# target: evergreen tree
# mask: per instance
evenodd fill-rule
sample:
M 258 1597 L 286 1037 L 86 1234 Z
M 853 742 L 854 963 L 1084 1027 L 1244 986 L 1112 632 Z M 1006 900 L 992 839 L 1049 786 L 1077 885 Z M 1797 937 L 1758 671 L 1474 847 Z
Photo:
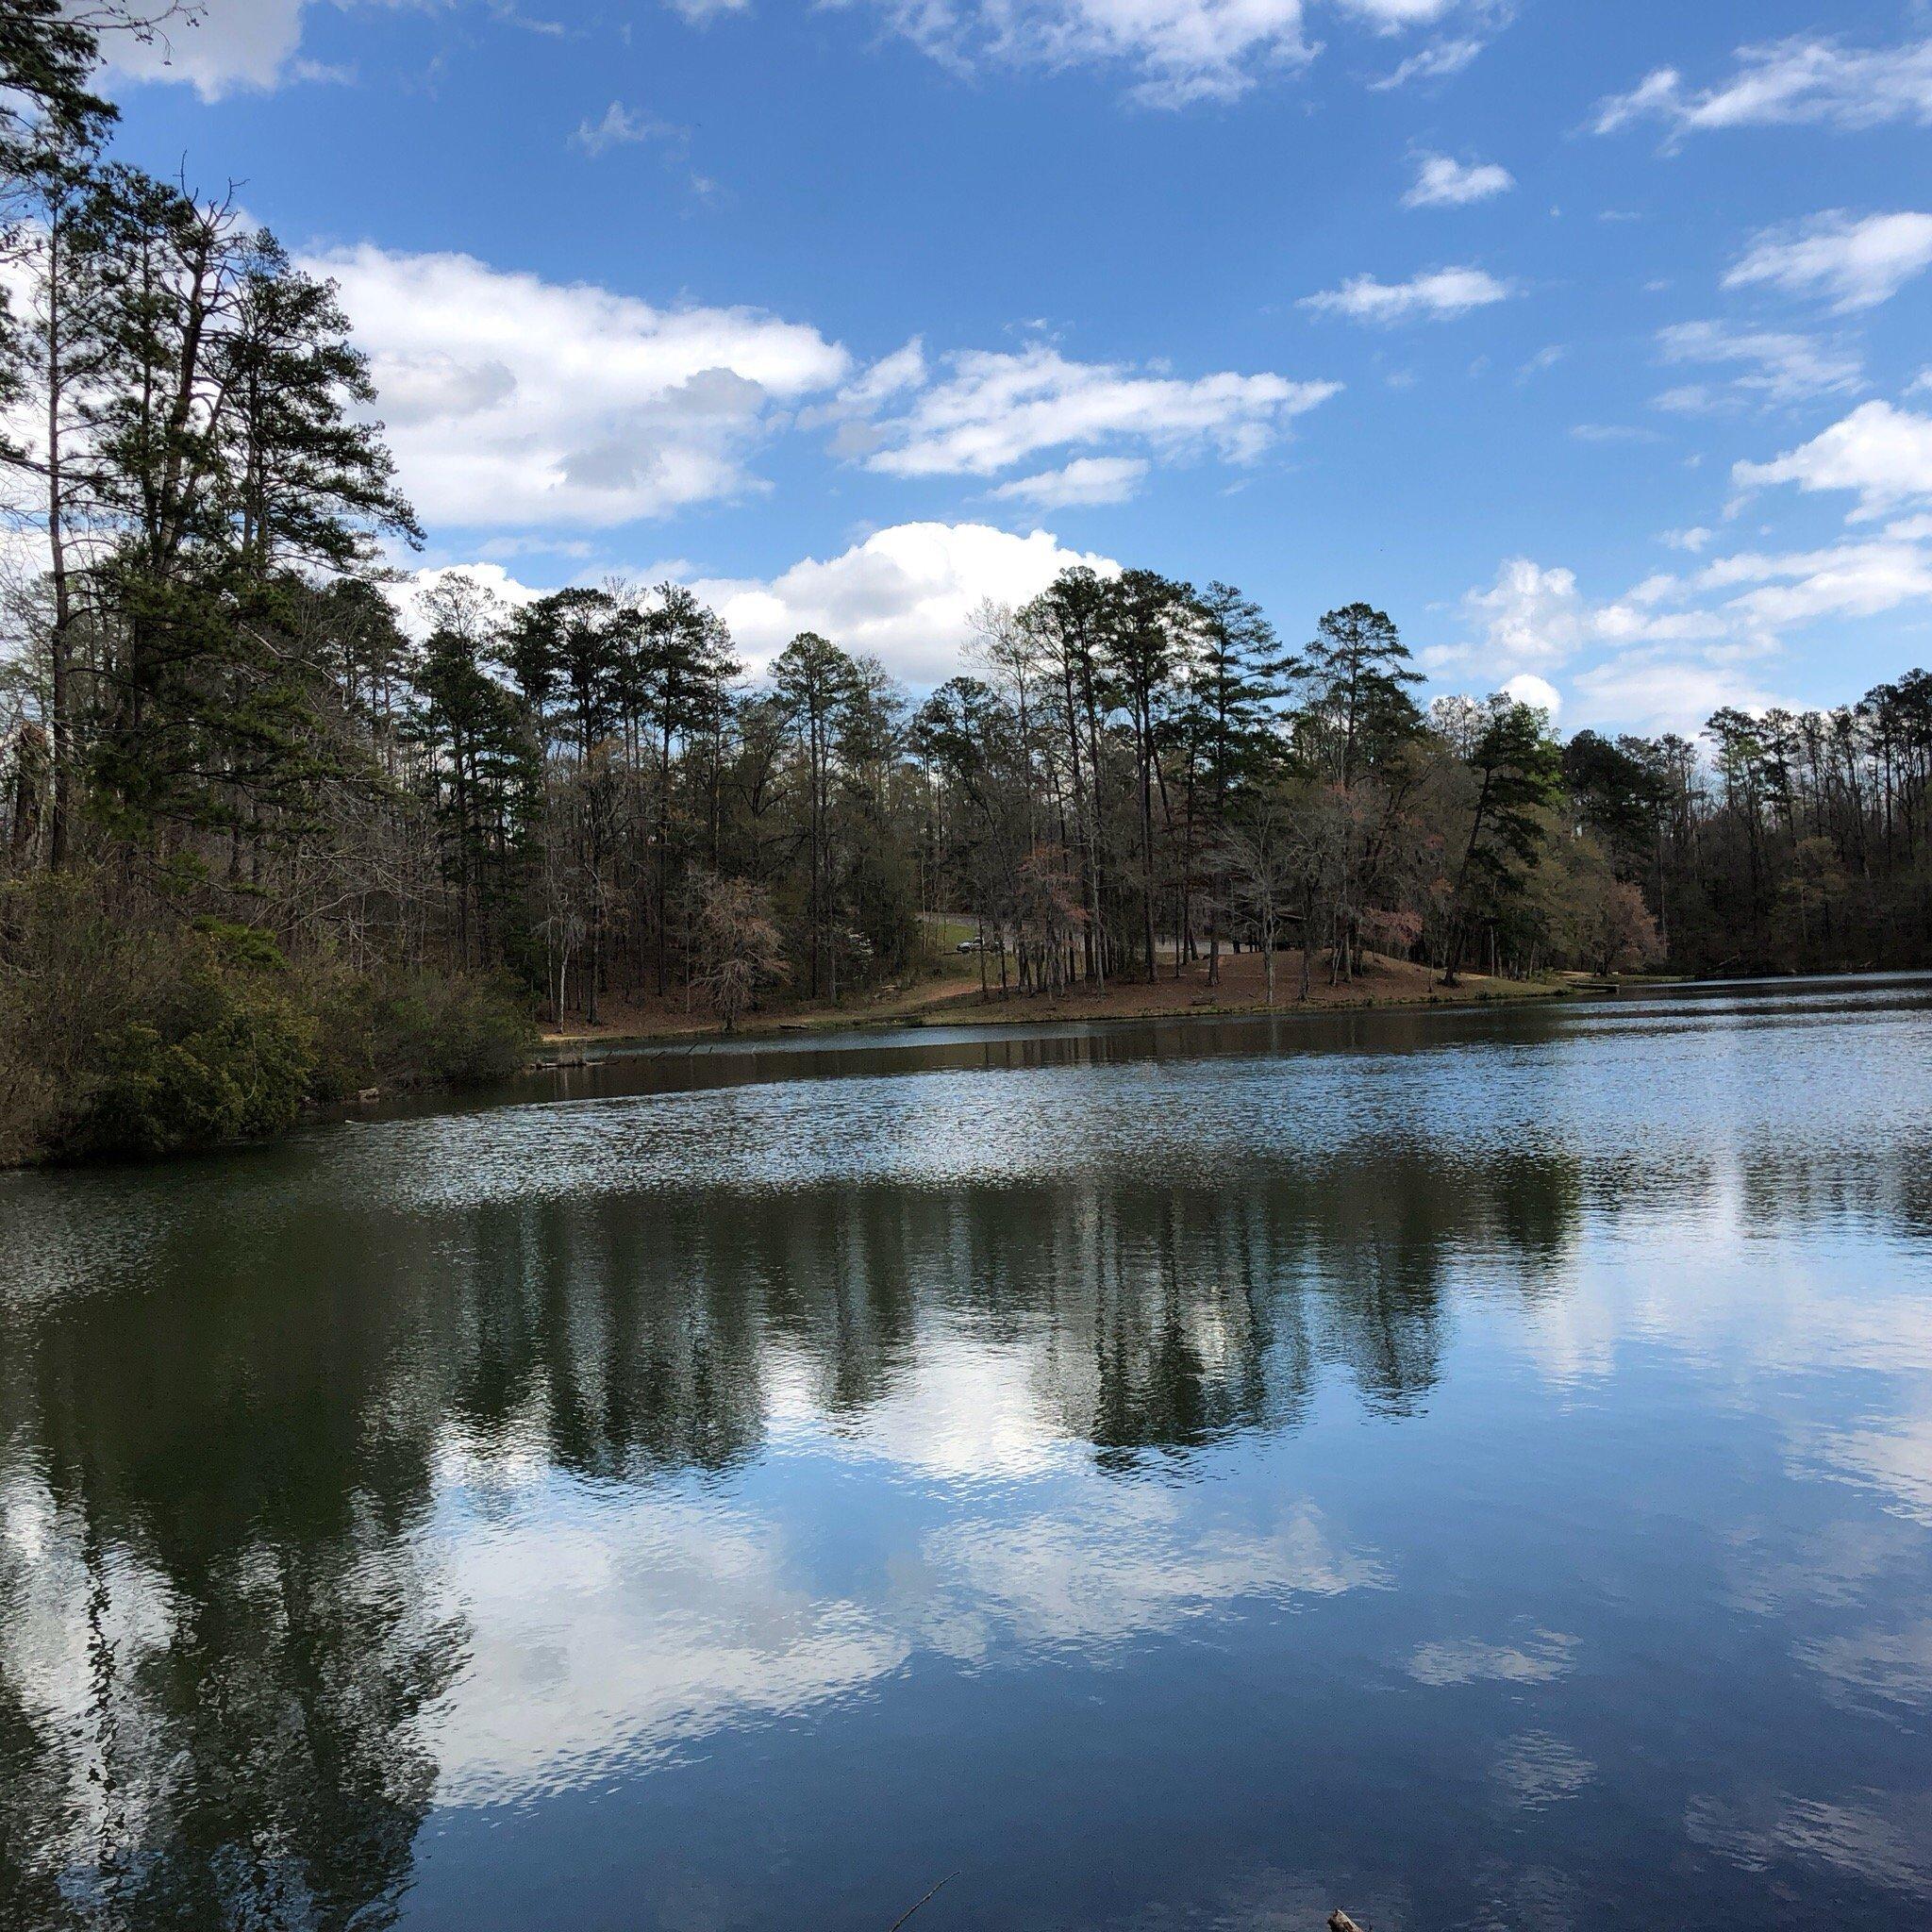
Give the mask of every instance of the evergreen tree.
M 1506 896 L 1522 885 L 1534 864 L 1547 828 L 1544 815 L 1557 797 L 1561 776 L 1561 752 L 1548 733 L 1545 714 L 1500 693 L 1489 699 L 1483 724 L 1468 753 L 1468 763 L 1478 783 L 1468 836 L 1454 890 L 1444 984 L 1456 985 L 1469 930 L 1481 898 L 1494 915 Z

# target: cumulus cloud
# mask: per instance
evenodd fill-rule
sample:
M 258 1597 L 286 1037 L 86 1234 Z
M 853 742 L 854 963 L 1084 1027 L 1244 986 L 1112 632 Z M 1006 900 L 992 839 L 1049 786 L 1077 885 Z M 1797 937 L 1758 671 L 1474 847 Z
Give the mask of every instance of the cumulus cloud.
M 1753 678 L 1729 665 L 1694 660 L 1662 660 L 1649 654 L 1613 659 L 1577 674 L 1571 681 L 1575 698 L 1574 722 L 1580 725 L 1611 726 L 1651 734 L 1669 731 L 1694 737 L 1714 711 L 1727 707 L 1748 711 L 1763 711 L 1777 703 L 1776 697 Z
M 151 42 L 125 33 L 109 35 L 105 45 L 110 75 L 140 81 L 176 81 L 192 85 L 204 99 L 214 100 L 241 90 L 272 88 L 288 76 L 301 43 L 305 0 L 199 0 L 195 16 L 166 24 Z
M 1136 76 L 1130 96 L 1144 105 L 1161 108 L 1238 98 L 1272 73 L 1296 70 L 1317 51 L 1306 33 L 1306 0 L 834 0 L 834 4 L 869 7 L 892 29 L 946 64 L 962 69 L 985 63 L 1054 69 L 1091 65 L 1119 68 Z M 271 88 L 293 78 L 329 76 L 300 58 L 305 14 L 319 0 L 195 0 L 196 22 L 179 24 L 151 46 L 117 35 L 109 48 L 118 73 L 130 79 L 187 81 L 211 100 L 240 90 Z M 1494 15 L 1496 0 L 1325 0 L 1330 8 L 1387 34 L 1428 26 L 1457 11 Z M 698 28 L 750 12 L 752 0 L 664 0 L 669 8 Z M 1455 71 L 1481 43 L 1450 42 L 1426 51 L 1416 73 Z M 361 5 L 398 8 L 437 4 L 435 0 L 358 0 Z
M 1573 723 L 1692 733 L 1722 705 L 1757 710 L 1778 701 L 1752 667 L 1781 653 L 1787 634 L 1816 623 L 1851 623 L 1932 608 L 1932 552 L 1921 532 L 1902 527 L 1872 540 L 1790 552 L 1744 551 L 1710 558 L 1684 575 L 1657 574 L 1605 603 L 1586 598 L 1573 571 L 1517 557 L 1503 563 L 1492 585 L 1467 593 L 1461 609 L 1471 641 L 1421 653 L 1423 667 L 1487 690 L 1497 688 L 1548 708 L 1558 695 L 1551 678 L 1561 671 Z M 1679 546 L 1698 554 L 1709 541 L 1709 531 L 1697 530 Z
M 813 327 L 746 308 L 661 308 L 591 285 L 560 285 L 456 255 L 407 255 L 367 244 L 311 255 L 306 265 L 337 280 L 371 365 L 404 488 L 429 525 L 520 531 L 602 529 L 762 490 L 750 460 L 760 443 L 785 428 L 831 428 L 833 450 L 888 476 L 998 478 L 1029 466 L 996 493 L 1039 508 L 1124 501 L 1157 460 L 1252 463 L 1290 434 L 1294 419 L 1338 392 L 1340 384 L 1227 371 L 1187 379 L 1154 367 L 1071 360 L 1050 345 L 946 356 L 935 370 L 919 338 L 863 368 Z
M 1861 498 L 1857 516 L 1878 515 L 1895 503 L 1932 494 L 1932 420 L 1877 400 L 1867 402 L 1808 441 L 1765 463 L 1741 461 L 1734 466 L 1733 478 L 1742 489 L 1791 484 L 1806 491 L 1854 491 Z
M 1478 673 L 1486 690 L 1506 682 L 1506 674 L 1551 672 L 1590 648 L 1694 642 L 1725 635 L 1724 623 L 1703 612 L 1660 611 L 1652 608 L 1667 579 L 1652 578 L 1615 602 L 1592 603 L 1584 596 L 1574 571 L 1560 566 L 1544 567 L 1525 556 L 1505 559 L 1491 585 L 1466 592 L 1461 614 L 1474 641 L 1465 645 L 1438 647 L 1422 655 L 1425 668 L 1464 667 Z
M 807 558 L 769 579 L 700 579 L 693 588 L 726 621 L 742 656 L 759 669 L 801 629 L 817 630 L 852 651 L 874 654 L 896 675 L 919 686 L 938 682 L 960 670 L 963 649 L 972 638 L 971 614 L 984 599 L 1019 605 L 1036 595 L 1064 568 L 1079 563 L 1111 575 L 1119 566 L 1104 556 L 1070 551 L 1042 529 L 1022 536 L 981 524 L 912 523 L 883 529 L 829 559 Z
M 1662 359 L 1673 364 L 1706 364 L 1730 368 L 1729 387 L 1747 397 L 1781 404 L 1859 388 L 1863 379 L 1858 358 L 1804 334 L 1761 330 L 1737 330 L 1715 321 L 1695 321 L 1659 330 L 1657 341 Z M 1656 400 L 1660 407 L 1691 409 L 1713 406 L 1720 398 L 1707 389 L 1692 387 L 1667 391 Z
M 1361 16 L 1384 31 L 1396 31 L 1404 28 L 1431 25 L 1456 8 L 1458 0 L 1341 0 L 1346 9 Z
M 1417 156 L 1417 179 L 1403 197 L 1403 206 L 1409 208 L 1464 206 L 1506 192 L 1516 184 L 1509 171 L 1496 163 L 1463 163 L 1448 156 L 1424 152 Z
M 1762 232 L 1724 278 L 1725 287 L 1774 286 L 1793 293 L 1825 295 L 1840 313 L 1881 304 L 1932 264 L 1932 213 L 1901 212 L 1858 218 L 1834 210 L 1794 226 Z
M 1118 68 L 1136 75 L 1129 97 L 1145 106 L 1166 108 L 1239 98 L 1271 74 L 1297 70 L 1318 51 L 1307 33 L 1306 0 L 845 0 L 845 4 L 868 4 L 895 30 L 936 58 L 961 70 L 991 63 L 1058 70 L 1078 66 Z M 1385 34 L 1427 26 L 1470 8 L 1470 0 L 1327 0 L 1330 8 Z M 1477 14 L 1493 13 L 1495 6 L 1476 4 Z
M 1119 66 L 1139 75 L 1131 95 L 1144 105 L 1172 108 L 1199 101 L 1234 99 L 1252 89 L 1265 73 L 1303 65 L 1313 52 L 1304 34 L 1304 0 L 1138 0 L 1124 7 L 1116 0 L 870 0 L 892 27 L 934 57 L 962 68 L 985 61 L 1056 69 L 1083 65 Z
M 811 328 L 748 308 L 663 308 L 593 286 L 556 284 L 455 254 L 408 255 L 366 245 L 315 255 L 307 265 L 338 280 L 359 343 L 368 351 L 404 487 L 427 521 L 469 526 L 608 526 L 757 488 L 744 458 L 784 408 L 833 388 L 850 373 L 847 353 Z
M 1876 541 L 1846 543 L 1810 551 L 1773 554 L 1745 552 L 1712 561 L 1690 581 L 1690 591 L 1738 591 L 1724 607 L 1742 630 L 1775 630 L 1829 618 L 1868 618 L 1932 600 L 1932 554 L 1911 542 Z
M 815 630 L 853 652 L 874 655 L 897 677 L 923 688 L 958 673 L 975 636 L 972 615 L 985 600 L 1018 606 L 1038 594 L 1063 569 L 1080 564 L 1110 576 L 1121 567 L 1106 555 L 1069 549 L 1044 529 L 1018 535 L 985 524 L 927 522 L 887 526 L 828 558 L 807 558 L 768 578 L 707 575 L 681 562 L 662 562 L 623 574 L 637 582 L 656 582 L 668 575 L 687 582 L 728 625 L 740 657 L 757 676 L 800 630 Z M 479 553 L 479 559 L 415 570 L 391 587 L 390 595 L 405 624 L 420 636 L 424 627 L 421 595 L 454 576 L 467 577 L 509 608 L 525 605 L 547 592 Z
M 1473 658 L 1486 675 L 1540 665 L 1545 668 L 1565 662 L 1589 637 L 1588 618 L 1574 571 L 1561 567 L 1545 569 L 1525 557 L 1505 559 L 1491 587 L 1465 594 L 1464 616 L 1482 640 Z
M 513 609 L 528 605 L 545 592 L 516 578 L 500 561 L 479 560 L 428 567 L 408 572 L 382 586 L 403 629 L 419 642 L 428 635 L 433 624 L 426 603 L 427 595 L 454 579 L 466 579 L 503 608 Z
M 1897 120 L 1932 123 L 1932 39 L 1868 51 L 1850 47 L 1835 38 L 1796 37 L 1739 48 L 1732 75 L 1706 90 L 1687 88 L 1682 74 L 1672 68 L 1656 69 L 1629 92 L 1606 99 L 1597 108 L 1593 125 L 1597 134 L 1610 134 L 1641 121 L 1661 121 L 1674 142 L 1691 133 L 1742 126 L 1811 123 L 1845 128 L 1868 127 Z
M 991 492 L 995 499 L 1025 502 L 1040 508 L 1116 504 L 1130 499 L 1150 467 L 1142 458 L 1090 458 L 1075 459 L 1062 467 L 1004 483 Z
M 916 390 L 902 412 L 864 425 L 862 437 L 844 440 L 848 454 L 865 447 L 869 468 L 906 477 L 950 475 L 991 476 L 1043 451 L 1138 442 L 1164 456 L 1183 458 L 1209 452 L 1235 463 L 1254 461 L 1287 434 L 1292 420 L 1339 392 L 1339 383 L 1292 380 L 1275 374 L 1244 375 L 1224 372 L 1188 380 L 1123 364 L 1074 362 L 1046 343 L 1013 352 L 967 352 L 948 358 L 946 376 Z M 893 394 L 918 379 L 908 367 L 891 375 Z
M 1932 554 L 1916 535 L 1881 537 L 1789 552 L 1741 551 L 1712 558 L 1688 575 L 1657 575 L 1632 589 L 1620 604 L 1603 607 L 1594 619 L 1602 635 L 1632 642 L 1671 643 L 1703 641 L 1714 663 L 1775 653 L 1785 632 L 1823 620 L 1863 620 L 1932 601 Z
M 1544 678 L 1529 673 L 1521 673 L 1506 680 L 1501 688 L 1505 694 L 1516 702 L 1541 709 L 1553 718 L 1560 711 L 1562 702 L 1561 695 L 1556 687 Z
M 1415 320 L 1446 321 L 1502 301 L 1516 292 L 1512 285 L 1473 266 L 1456 266 L 1424 273 L 1402 284 L 1386 284 L 1368 275 L 1356 275 L 1340 288 L 1302 297 L 1301 306 L 1314 312 L 1385 325 Z
M 271 90 L 292 80 L 341 80 L 345 75 L 301 57 L 305 23 L 318 0 L 194 0 L 145 39 L 129 32 L 110 32 L 102 39 L 108 82 L 171 82 L 191 84 L 205 100 L 218 100 L 241 92 Z M 434 4 L 436 0 L 358 0 L 361 6 L 396 11 Z

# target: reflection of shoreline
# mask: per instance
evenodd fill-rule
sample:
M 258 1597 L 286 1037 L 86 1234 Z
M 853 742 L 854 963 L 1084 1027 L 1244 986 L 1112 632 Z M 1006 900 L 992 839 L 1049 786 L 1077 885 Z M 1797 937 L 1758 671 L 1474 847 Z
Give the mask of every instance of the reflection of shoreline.
M 0 1289 L 0 1842 L 25 1847 L 32 1884 L 82 1886 L 103 1843 L 119 1856 L 120 1925 L 229 1922 L 273 1894 L 293 1925 L 399 1897 L 431 1803 L 483 1809 L 696 1759 L 708 1740 L 851 1717 L 921 1672 L 974 1677 L 1052 1658 L 1124 1681 L 1162 1642 L 1196 1657 L 1291 1624 L 1291 1653 L 1352 1700 L 1394 1671 L 1442 1707 L 1587 1685 L 1607 1656 L 1587 1615 L 1404 1617 L 1436 1606 L 1441 1546 L 1466 1534 L 1529 1557 L 1507 1589 L 1552 1588 L 1510 1500 L 1624 1502 L 1563 1461 L 1574 1420 L 1616 1413 L 1655 1450 L 1752 1439 L 1768 1521 L 1727 1557 L 1734 1613 L 1780 1620 L 1801 1589 L 1827 1608 L 1790 1656 L 1838 1714 L 1925 1707 L 1927 1633 L 1890 1594 L 1924 1567 L 1932 1333 L 1908 1291 L 1932 1225 L 1920 1015 L 1830 999 L 1780 1026 L 1764 1008 L 1353 1019 L 1349 1052 L 1269 1056 L 1264 1027 L 1215 1056 L 1107 1049 L 1058 1065 L 1033 1041 L 999 1065 L 389 1121 L 183 1171 L 33 1179 Z M 1516 1710 L 1477 1757 L 1484 1801 L 1578 1811 L 1624 1772 L 1614 1755 Z M 1805 1580 L 1791 1523 L 1800 1512 L 1899 1527 L 1834 1600 Z M 1709 1813 L 1723 1857 L 1797 1844 L 1787 1828 Z M 1488 1427 L 1518 1457 L 1549 1444 L 1553 1476 L 1462 1457 Z M 0 1923 L 63 1923 L 6 1895 Z

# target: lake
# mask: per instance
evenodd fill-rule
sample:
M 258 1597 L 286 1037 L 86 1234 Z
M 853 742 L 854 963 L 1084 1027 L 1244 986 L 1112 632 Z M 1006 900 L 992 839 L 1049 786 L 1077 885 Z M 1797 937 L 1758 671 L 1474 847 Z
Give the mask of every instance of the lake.
M 174 1165 L 0 1176 L 0 1926 L 887 1930 L 923 1898 L 913 1928 L 1319 1928 L 1334 1906 L 1381 1932 L 1472 1927 L 1908 1925 L 1932 1912 L 1932 978 L 1693 988 L 1623 999 L 1099 1027 L 924 1030 L 621 1056 L 459 1106 L 421 1107 Z

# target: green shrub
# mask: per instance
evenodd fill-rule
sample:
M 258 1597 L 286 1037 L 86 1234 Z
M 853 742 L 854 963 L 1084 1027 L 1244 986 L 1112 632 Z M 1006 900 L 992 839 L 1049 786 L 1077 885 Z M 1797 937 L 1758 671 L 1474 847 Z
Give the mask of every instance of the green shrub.
M 133 1014 L 103 1014 L 71 1116 L 50 1151 L 58 1154 L 161 1154 L 288 1129 L 301 1109 L 315 1065 L 315 1021 L 291 995 L 282 955 L 264 932 L 209 922 L 183 929 L 124 933 L 111 941 L 133 975 Z
M 313 1022 L 285 1000 L 213 975 L 202 990 L 201 1010 L 185 1030 L 135 1022 L 105 1043 L 105 1070 L 68 1152 L 153 1155 L 285 1131 L 299 1116 L 314 1064 Z
M 207 918 L 185 925 L 157 908 L 144 919 L 110 919 L 101 908 L 101 880 L 78 874 L 0 885 L 0 1167 L 34 1159 L 160 1154 L 286 1131 L 307 1105 L 338 1102 L 365 1088 L 475 1084 L 513 1074 L 534 1046 L 534 1030 L 513 985 L 503 980 L 394 967 L 362 974 L 327 960 L 290 965 L 269 932 Z
M 467 1086 L 509 1076 L 525 1063 L 535 1045 L 535 1030 L 518 991 L 506 979 L 393 967 L 358 974 L 338 967 L 318 966 L 305 974 L 310 1006 L 316 1016 L 319 1059 L 313 1086 L 319 1101 L 341 1101 L 368 1087 Z

